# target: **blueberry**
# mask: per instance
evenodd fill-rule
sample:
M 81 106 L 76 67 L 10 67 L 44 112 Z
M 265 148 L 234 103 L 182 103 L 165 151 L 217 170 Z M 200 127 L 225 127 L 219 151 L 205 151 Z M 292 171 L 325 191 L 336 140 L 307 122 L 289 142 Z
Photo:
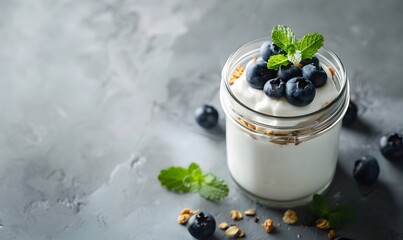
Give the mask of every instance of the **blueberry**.
M 276 45 L 274 44 L 270 41 L 266 41 L 261 45 L 260 52 L 261 56 L 264 61 L 268 61 L 269 58 L 274 55 L 281 54 L 285 54 L 285 51 L 280 48 Z
M 358 109 L 355 103 L 350 100 L 346 113 L 343 118 L 342 123 L 345 126 L 350 126 L 356 121 L 357 117 Z
M 202 127 L 207 129 L 215 127 L 217 125 L 219 116 L 217 110 L 213 107 L 208 105 L 204 105 L 196 109 L 195 114 L 195 118 L 197 123 Z
M 377 161 L 374 157 L 369 155 L 365 155 L 355 162 L 353 173 L 354 178 L 359 184 L 366 185 L 370 185 L 377 181 L 379 174 L 380 171 L 379 166 Z
M 273 79 L 272 79 L 267 82 L 266 83 L 264 86 L 264 92 L 268 97 L 276 99 L 281 97 L 285 95 L 285 85 L 283 81 L 279 78 L 278 77 Z
M 315 56 L 313 56 L 312 59 L 304 59 L 299 63 L 302 64 L 304 66 L 310 64 L 312 64 L 313 62 L 314 65 L 319 67 L 319 59 Z
M 280 77 L 282 81 L 286 82 L 290 79 L 296 77 L 302 76 L 302 72 L 301 68 L 295 65 L 290 65 L 288 66 L 282 66 L 278 71 L 278 77 Z
M 312 64 L 305 65 L 302 69 L 302 76 L 308 79 L 313 83 L 315 87 L 320 87 L 324 85 L 326 83 L 327 79 L 327 75 L 325 71 L 320 67 L 316 66 L 312 63 Z
M 275 70 L 269 69 L 267 67 L 267 62 L 266 62 L 262 60 L 258 60 L 255 62 L 251 63 L 251 65 L 247 67 L 246 72 L 246 79 L 250 86 L 257 89 L 263 89 L 264 85 L 268 80 L 276 77 L 277 73 Z
M 187 228 L 189 232 L 194 238 L 199 239 L 208 239 L 214 234 L 216 227 L 216 222 L 213 216 L 208 213 L 204 212 L 199 212 L 191 217 L 188 222 Z
M 285 95 L 287 99 L 292 105 L 299 106 L 305 106 L 312 102 L 315 96 L 316 91 L 314 86 L 311 81 L 303 77 L 296 77 L 287 81 L 285 89 Z
M 389 160 L 392 161 L 403 160 L 403 137 L 401 134 L 395 133 L 390 133 L 386 135 L 381 137 L 380 142 L 380 150 L 384 157 Z

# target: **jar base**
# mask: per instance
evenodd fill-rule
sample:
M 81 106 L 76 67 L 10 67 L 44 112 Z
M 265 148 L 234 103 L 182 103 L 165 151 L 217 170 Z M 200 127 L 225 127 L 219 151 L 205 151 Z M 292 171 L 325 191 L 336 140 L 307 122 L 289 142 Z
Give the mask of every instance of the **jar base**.
M 289 208 L 300 207 L 309 204 L 312 200 L 313 195 L 317 194 L 321 194 L 323 193 L 328 189 L 332 182 L 334 176 L 332 176 L 332 177 L 328 183 L 327 183 L 316 192 L 304 197 L 292 200 L 286 200 L 282 201 L 263 198 L 252 193 L 251 193 L 245 189 L 231 176 L 238 188 L 242 193 L 252 200 L 257 202 L 258 203 L 271 208 Z

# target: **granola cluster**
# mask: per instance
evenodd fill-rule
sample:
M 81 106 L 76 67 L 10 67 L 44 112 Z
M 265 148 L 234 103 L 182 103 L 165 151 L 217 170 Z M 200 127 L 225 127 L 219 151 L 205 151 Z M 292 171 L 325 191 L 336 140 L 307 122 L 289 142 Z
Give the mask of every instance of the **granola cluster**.
M 184 208 L 180 213 L 177 219 L 177 222 L 183 225 L 186 225 L 190 217 L 195 214 L 201 211 L 199 210 L 193 210 L 189 208 Z
M 240 65 L 236 67 L 235 72 L 235 73 L 231 75 L 229 82 L 230 85 L 234 84 L 235 80 L 239 78 L 241 75 L 242 77 L 242 75 L 245 70 L 246 69 L 242 66 Z

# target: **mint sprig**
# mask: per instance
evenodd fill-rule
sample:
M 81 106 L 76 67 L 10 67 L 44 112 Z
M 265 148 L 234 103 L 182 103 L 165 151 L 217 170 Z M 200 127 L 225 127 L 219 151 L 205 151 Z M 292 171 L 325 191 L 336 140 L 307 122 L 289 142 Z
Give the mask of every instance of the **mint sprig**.
M 271 33 L 271 35 L 273 43 L 288 53 L 289 48 L 293 46 L 297 43 L 297 40 L 295 35 L 289 27 L 281 25 L 279 25 L 274 27 Z
M 295 64 L 299 64 L 303 59 L 311 59 L 316 52 L 322 47 L 324 43 L 324 39 L 322 35 L 318 33 L 308 33 L 302 37 L 300 41 L 298 41 L 295 35 L 289 27 L 281 25 L 274 27 L 271 33 L 271 36 L 273 43 L 282 49 L 287 53 L 285 54 L 272 55 L 268 61 L 267 66 L 270 69 L 278 70 L 282 66 L 286 66 L 291 63 Z
M 324 39 L 323 36 L 317 33 L 306 33 L 308 34 L 304 35 L 298 43 L 297 49 L 301 51 L 302 58 L 305 59 L 311 59 L 316 52 L 322 47 L 324 43 Z
M 198 192 L 200 196 L 209 200 L 215 201 L 220 200 L 224 198 L 228 195 L 229 190 L 227 185 L 225 184 L 224 180 L 220 179 L 211 173 L 204 174 L 199 166 L 195 163 L 191 163 L 188 168 L 178 166 L 174 166 L 161 170 L 158 176 L 159 183 L 171 191 L 181 193 Z
M 320 218 L 324 218 L 328 220 L 330 225 L 334 229 L 338 229 L 347 221 L 351 220 L 354 216 L 356 212 L 354 206 L 350 205 L 344 205 L 337 207 L 333 209 L 330 209 L 330 205 L 327 199 L 321 195 L 315 194 L 313 197 L 312 203 L 309 207 L 309 209 L 313 215 Z
M 287 56 L 280 54 L 276 55 L 274 55 L 270 57 L 268 61 L 268 65 L 270 69 L 277 69 L 283 66 L 289 65 L 290 62 L 289 61 L 287 57 Z

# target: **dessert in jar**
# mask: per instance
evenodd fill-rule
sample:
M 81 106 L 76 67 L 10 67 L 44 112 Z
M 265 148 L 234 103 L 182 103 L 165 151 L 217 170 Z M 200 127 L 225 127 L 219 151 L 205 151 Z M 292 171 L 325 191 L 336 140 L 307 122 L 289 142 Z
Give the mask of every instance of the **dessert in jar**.
M 246 44 L 229 57 L 222 71 L 220 98 L 226 117 L 227 164 L 230 174 L 240 189 L 250 197 L 264 204 L 274 207 L 290 207 L 304 204 L 310 201 L 315 193 L 322 193 L 330 184 L 334 175 L 337 162 L 341 121 L 347 109 L 349 101 L 349 87 L 346 72 L 340 59 L 332 52 L 322 48 L 325 39 L 318 33 L 307 33 L 299 41 L 287 26 L 277 26 L 273 28 L 271 39 L 259 39 Z

